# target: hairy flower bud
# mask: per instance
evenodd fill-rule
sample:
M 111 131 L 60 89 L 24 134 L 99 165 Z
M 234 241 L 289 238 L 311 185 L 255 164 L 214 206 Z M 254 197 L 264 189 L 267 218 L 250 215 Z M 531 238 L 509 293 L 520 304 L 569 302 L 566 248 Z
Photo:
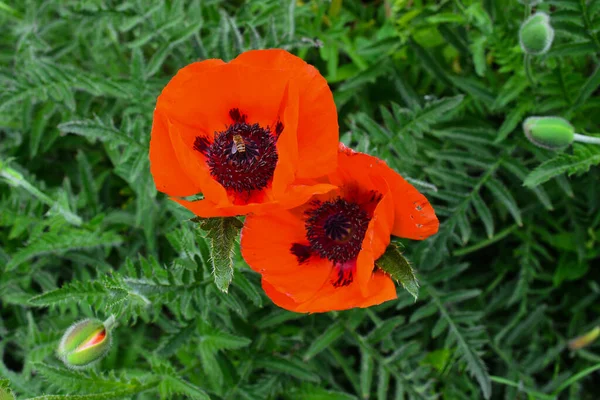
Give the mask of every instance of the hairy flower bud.
M 74 324 L 66 331 L 61 340 L 57 351 L 58 355 L 68 367 L 79 368 L 84 368 L 101 359 L 105 356 L 110 348 L 111 342 L 110 329 L 114 322 L 114 318 L 112 317 L 105 322 L 95 319 L 87 319 Z
M 526 136 L 531 142 L 540 147 L 552 150 L 561 150 L 571 145 L 574 140 L 575 135 L 575 131 L 572 125 L 565 119 L 558 117 L 549 116 L 549 117 L 528 117 L 523 124 L 523 129 Z
M 519 34 L 521 48 L 526 54 L 539 55 L 546 53 L 550 48 L 554 38 L 554 31 L 550 24 L 550 18 L 546 13 L 538 12 L 537 13 L 528 18 L 521 26 Z

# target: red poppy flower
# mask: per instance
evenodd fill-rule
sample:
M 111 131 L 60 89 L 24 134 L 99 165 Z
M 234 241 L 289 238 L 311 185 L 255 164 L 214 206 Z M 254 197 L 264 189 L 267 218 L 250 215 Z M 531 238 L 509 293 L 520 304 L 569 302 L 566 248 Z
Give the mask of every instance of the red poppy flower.
M 375 270 L 375 262 L 385 251 L 390 242 L 390 235 L 420 240 L 437 232 L 439 224 L 433 209 L 425 197 L 382 161 L 366 154 L 358 153 L 340 145 L 337 171 L 329 175 L 328 180 L 339 188 L 324 194 L 315 195 L 307 204 L 288 210 L 281 210 L 264 215 L 248 216 L 242 231 L 241 247 L 244 258 L 251 267 L 262 275 L 263 289 L 278 306 L 297 312 L 320 312 L 375 305 L 396 297 L 395 285 L 390 277 L 380 270 Z
M 151 171 L 158 190 L 175 197 L 183 197 L 203 193 L 203 199 L 198 201 L 174 199 L 199 216 L 206 217 L 239 215 L 280 206 L 284 208 L 298 206 L 317 193 L 322 193 L 331 189 L 331 185 L 324 184 L 312 185 L 308 179 L 324 175 L 336 168 L 338 134 L 337 113 L 331 92 L 325 80 L 316 69 L 297 57 L 283 50 L 258 50 L 244 53 L 229 63 L 214 59 L 193 63 L 180 70 L 164 89 L 157 100 L 150 144 Z

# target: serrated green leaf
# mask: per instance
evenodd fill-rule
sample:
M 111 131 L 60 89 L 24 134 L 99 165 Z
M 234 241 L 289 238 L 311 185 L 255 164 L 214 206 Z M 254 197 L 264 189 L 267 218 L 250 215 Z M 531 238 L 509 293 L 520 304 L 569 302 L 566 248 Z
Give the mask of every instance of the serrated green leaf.
M 503 183 L 496 179 L 491 179 L 486 182 L 485 186 L 490 190 L 493 195 L 495 199 L 499 200 L 507 209 L 513 217 L 518 225 L 521 226 L 523 225 L 520 208 L 519 207 L 510 191 Z
M 376 266 L 391 276 L 395 280 L 401 283 L 402 286 L 413 296 L 416 302 L 418 294 L 419 285 L 413 270 L 408 261 L 402 254 L 397 246 L 392 244 L 387 248 L 385 253 L 376 262 Z
M 488 238 L 493 237 L 494 233 L 494 220 L 491 212 L 489 208 L 485 202 L 478 193 L 472 193 L 472 203 L 477 213 L 485 227 Z
M 227 292 L 233 277 L 233 251 L 236 240 L 242 227 L 242 223 L 237 218 L 231 217 L 225 218 L 214 218 L 204 219 L 200 221 L 200 228 L 205 231 L 210 244 L 211 252 L 211 260 L 215 282 L 220 291 Z
M 345 331 L 344 327 L 340 322 L 336 322 L 318 337 L 314 340 L 309 348 L 306 352 L 303 357 L 306 360 L 310 359 L 318 354 L 325 349 L 331 345 L 341 337 Z
M 600 164 L 600 152 L 592 146 L 580 145 L 576 145 L 574 155 L 562 154 L 541 164 L 528 175 L 524 181 L 524 186 L 532 188 L 537 186 L 547 181 L 552 178 L 560 175 L 566 173 L 570 175 L 575 173 L 588 171 L 590 167 Z

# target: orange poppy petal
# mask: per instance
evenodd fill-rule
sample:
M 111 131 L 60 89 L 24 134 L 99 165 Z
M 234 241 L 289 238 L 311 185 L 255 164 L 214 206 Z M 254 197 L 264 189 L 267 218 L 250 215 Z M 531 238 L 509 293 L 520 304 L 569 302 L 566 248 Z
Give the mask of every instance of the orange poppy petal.
M 357 263 L 356 280 L 360 288 L 362 294 L 366 296 L 374 267 L 374 263 L 385 251 L 390 242 L 390 236 L 394 220 L 394 205 L 392 197 L 389 193 L 384 195 L 375 209 L 373 217 L 369 223 L 368 229 L 362 244 L 362 248 L 357 259 Z
M 201 190 L 205 198 L 220 205 L 224 205 L 229 203 L 226 191 L 221 184 L 214 180 L 210 173 L 209 169 L 199 152 L 193 150 L 193 140 L 189 133 L 184 133 L 190 129 L 167 121 L 170 138 L 176 155 L 182 168 L 185 172 Z M 170 179 L 178 179 L 175 175 Z
M 260 216 L 247 216 L 241 235 L 241 251 L 244 258 L 253 270 L 258 272 L 279 291 L 291 297 L 296 301 L 304 301 L 314 296 L 329 279 L 332 267 L 331 262 L 316 257 L 312 257 L 304 262 L 299 262 L 297 256 L 292 253 L 292 244 L 306 242 L 303 221 L 288 211 L 283 211 Z
M 395 205 L 395 220 L 392 235 L 417 240 L 422 240 L 438 232 L 439 222 L 436 216 L 433 208 L 425 196 L 393 170 L 386 163 L 382 162 L 376 166 L 377 172 L 385 179 L 392 193 Z
M 238 104 L 238 93 L 231 89 L 237 87 L 237 76 L 230 71 L 222 60 L 211 59 L 200 62 L 193 63 L 181 69 L 177 73 L 164 88 L 157 101 L 157 108 L 165 111 L 171 120 L 200 130 L 205 134 L 211 134 L 215 131 L 223 130 L 226 124 L 230 122 L 229 110 Z
M 302 73 L 302 70 L 308 68 L 314 68 L 305 62 L 305 61 L 283 49 L 268 49 L 264 50 L 253 50 L 247 51 L 241 54 L 229 63 L 234 64 L 247 65 L 259 68 L 266 69 L 291 71 L 292 74 L 297 74 Z
M 264 279 L 262 279 L 262 287 L 268 297 L 279 307 L 287 310 L 296 312 L 299 304 L 294 301 L 291 297 L 280 292 L 272 285 Z
M 297 86 L 291 81 L 286 88 L 286 92 L 279 111 L 284 128 L 277 141 L 278 162 L 274 173 L 272 187 L 275 197 L 283 196 L 289 185 L 294 181 L 297 165 L 298 158 L 297 137 L 298 113 L 298 94 Z
M 300 95 L 298 133 L 298 151 L 299 159 L 297 176 L 301 178 L 316 178 L 335 170 L 337 162 L 337 151 L 336 146 L 339 140 L 339 127 L 337 119 L 337 112 L 332 93 L 325 80 L 315 69 L 315 74 L 312 78 L 298 83 L 306 89 Z
M 413 186 L 406 181 L 383 161 L 375 157 L 363 153 L 355 152 L 340 143 L 339 170 L 356 171 L 355 180 L 360 181 L 361 186 L 368 187 L 368 182 L 364 176 L 367 170 L 372 181 L 382 192 L 389 188 L 392 194 L 395 206 L 394 213 L 394 223 L 392 235 L 417 240 L 424 239 L 438 232 L 439 222 L 432 207 L 426 198 Z M 340 174 L 341 179 L 347 181 L 352 179 L 352 174 L 347 174 L 347 178 Z M 386 185 L 381 185 L 381 181 L 373 177 L 382 177 Z M 333 181 L 331 183 L 344 184 Z
M 369 282 L 368 291 L 364 296 L 362 301 L 359 307 L 364 308 L 383 303 L 384 302 L 398 298 L 397 297 L 396 287 L 393 280 L 386 274 L 380 271 L 376 271 L 372 276 L 372 278 Z
M 307 203 L 312 197 L 327 194 L 337 190 L 338 187 L 330 184 L 322 183 L 321 184 L 305 185 L 291 185 L 287 190 L 284 196 L 278 199 L 277 204 L 284 209 L 290 209 L 295 208 Z M 257 210 L 257 213 L 262 213 L 262 210 Z M 269 209 L 263 210 L 269 212 Z
M 337 188 L 329 184 L 317 184 L 315 185 L 294 185 L 289 188 L 286 196 L 280 199 L 267 198 L 264 202 L 241 205 L 235 205 L 229 204 L 223 205 L 219 205 L 207 199 L 192 201 L 176 198 L 172 199 L 189 210 L 196 215 L 204 218 L 233 216 L 251 214 L 249 213 L 260 215 L 273 212 L 277 210 L 290 209 L 301 205 L 307 202 L 312 196 L 330 192 Z
M 303 302 L 296 301 L 291 297 L 280 291 L 266 279 L 262 279 L 262 285 L 265 292 L 271 299 L 278 306 L 291 311 L 305 313 L 320 312 L 324 312 L 336 310 L 344 310 L 357 307 L 364 308 L 383 303 L 383 302 L 397 298 L 396 289 L 394 284 L 390 277 L 381 272 L 375 272 L 369 282 L 368 289 L 365 295 L 362 295 L 358 285 L 354 283 L 344 287 L 334 288 L 331 286 L 325 290 L 318 292 L 314 297 L 307 301 Z
M 157 190 L 172 196 L 189 196 L 200 192 L 201 188 L 199 184 L 189 177 L 180 164 L 172 145 L 167 124 L 161 112 L 155 109 L 154 115 L 150 145 L 150 153 L 149 153 L 151 173 L 154 179 Z M 172 178 L 177 176 L 177 179 Z
M 250 65 L 267 69 L 285 71 L 298 83 L 300 97 L 298 127 L 298 167 L 297 177 L 302 178 L 314 178 L 325 175 L 335 169 L 337 156 L 337 145 L 339 138 L 339 128 L 337 120 L 337 112 L 332 93 L 326 81 L 320 74 L 318 70 L 298 57 L 279 49 L 246 51 L 230 63 L 235 64 Z

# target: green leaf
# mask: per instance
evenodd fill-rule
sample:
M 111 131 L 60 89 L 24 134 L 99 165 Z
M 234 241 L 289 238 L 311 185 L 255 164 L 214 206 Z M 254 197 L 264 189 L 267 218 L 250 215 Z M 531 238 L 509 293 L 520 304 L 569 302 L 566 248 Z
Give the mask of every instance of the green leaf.
M 167 375 L 163 377 L 160 389 L 169 395 L 171 395 L 175 393 L 183 395 L 187 398 L 195 400 L 210 400 L 210 398 L 206 392 L 200 388 L 193 384 L 177 376 Z
M 76 158 L 78 162 L 79 170 L 79 175 L 82 188 L 86 198 L 86 206 L 89 207 L 91 214 L 95 215 L 97 214 L 99 205 L 98 192 L 91 167 L 87 158 L 84 152 L 80 151 L 77 154 Z
M 492 214 L 490 210 L 484 201 L 478 193 L 474 192 L 472 195 L 472 202 L 475 209 L 477 213 L 484 225 L 488 238 L 493 237 L 494 231 L 494 220 Z
M 410 132 L 419 136 L 428 131 L 433 124 L 443 121 L 453 112 L 457 110 L 465 97 L 459 94 L 458 96 L 444 98 L 435 100 L 428 103 L 423 107 L 415 110 L 403 109 L 399 108 L 394 111 L 401 127 L 398 136 L 402 138 L 406 133 Z
M 485 76 L 486 68 L 487 66 L 485 56 L 485 46 L 487 41 L 487 37 L 481 36 L 474 41 L 473 41 L 470 47 L 471 51 L 473 55 L 473 61 L 475 66 L 476 74 L 482 77 Z
M 361 353 L 360 374 L 360 382 L 361 394 L 363 399 L 368 399 L 370 395 L 373 379 L 375 367 L 375 363 L 372 356 L 366 351 L 362 349 Z
M 58 127 L 61 131 L 84 136 L 94 141 L 99 140 L 105 142 L 115 142 L 141 149 L 146 150 L 146 146 L 145 146 L 113 127 L 109 126 L 98 120 L 81 120 L 79 121 L 72 121 L 60 124 Z
M 9 262 L 6 266 L 6 270 L 9 271 L 16 268 L 23 263 L 33 258 L 48 254 L 61 255 L 68 251 L 75 250 L 85 250 L 100 247 L 111 247 L 122 243 L 122 237 L 111 232 L 105 232 L 100 234 L 92 231 L 71 229 L 60 233 L 50 232 L 43 234 L 26 246 L 14 254 Z
M 531 107 L 531 105 L 528 101 L 511 109 L 506 118 L 499 129 L 495 142 L 499 143 L 503 141 L 507 138 L 509 134 L 513 132 L 518 125 Z
M 433 301 L 437 306 L 443 319 L 445 319 L 448 325 L 450 333 L 456 341 L 461 354 L 467 364 L 468 369 L 476 378 L 483 393 L 483 398 L 488 399 L 491 397 L 492 391 L 491 381 L 486 366 L 469 339 L 465 331 L 450 313 L 440 299 L 436 290 L 432 287 L 428 285 L 427 290 L 432 297 Z
M 581 107 L 590 96 L 597 90 L 600 85 L 600 67 L 597 67 L 593 74 L 592 74 L 581 88 L 577 97 L 572 106 L 575 109 Z
M 315 382 L 320 382 L 320 377 L 308 367 L 308 365 L 296 359 L 288 359 L 271 356 L 273 357 L 268 357 L 257 360 L 257 365 L 268 370 L 286 375 L 290 375 L 302 381 Z
M 0 159 L 0 177 L 5 179 L 8 183 L 10 185 L 14 187 L 20 187 L 50 207 L 63 217 L 68 222 L 76 226 L 80 226 L 82 224 L 82 220 L 80 217 L 69 210 L 61 204 L 51 198 L 32 184 L 19 172 L 9 167 L 7 162 Z
M 593 146 L 587 145 L 575 145 L 575 150 L 573 155 L 561 154 L 554 158 L 544 162 L 540 165 L 527 176 L 524 182 L 524 186 L 531 188 L 539 185 L 551 179 L 564 173 L 573 174 L 588 171 L 590 167 L 600 164 L 600 151 Z
M 216 285 L 221 291 L 226 292 L 233 278 L 233 265 L 234 245 L 241 229 L 243 225 L 236 217 L 228 217 L 226 218 L 214 218 L 204 219 L 200 221 L 200 228 L 206 232 L 206 236 L 210 242 L 211 254 L 211 260 L 213 269 L 213 273 Z
M 167 357 L 173 355 L 179 348 L 190 340 L 196 334 L 197 330 L 197 324 L 191 323 L 186 326 L 178 330 L 164 339 L 164 340 L 156 351 L 157 355 L 163 357 Z
M 518 225 L 521 226 L 523 225 L 520 209 L 510 191 L 503 183 L 496 179 L 490 179 L 484 184 L 491 192 L 495 198 L 500 201 L 500 203 L 504 205 L 511 214 Z
M 63 367 L 56 366 L 43 363 L 33 363 L 35 371 L 43 376 L 49 382 L 68 391 L 74 390 L 87 392 L 91 389 L 106 391 L 117 391 L 130 389 L 135 387 L 141 383 L 136 380 L 131 380 L 124 377 L 110 376 L 104 376 L 92 371 L 87 372 L 77 371 Z
M 42 108 L 37 111 L 33 120 L 31 128 L 30 140 L 29 142 L 30 158 L 32 159 L 38 154 L 38 150 L 41 142 L 49 120 L 54 114 L 56 105 L 52 102 L 48 102 L 42 106 Z
M 309 348 L 304 355 L 303 359 L 308 360 L 318 354 L 322 351 L 327 348 L 340 338 L 344 334 L 345 328 L 340 322 L 336 322 L 336 323 L 332 325 L 324 332 L 314 340 Z
M 413 270 L 409 262 L 402 254 L 400 250 L 396 245 L 392 244 L 387 248 L 385 253 L 376 261 L 376 266 L 391 276 L 395 280 L 401 283 L 404 288 L 413 296 L 416 302 L 418 294 L 419 285 Z

